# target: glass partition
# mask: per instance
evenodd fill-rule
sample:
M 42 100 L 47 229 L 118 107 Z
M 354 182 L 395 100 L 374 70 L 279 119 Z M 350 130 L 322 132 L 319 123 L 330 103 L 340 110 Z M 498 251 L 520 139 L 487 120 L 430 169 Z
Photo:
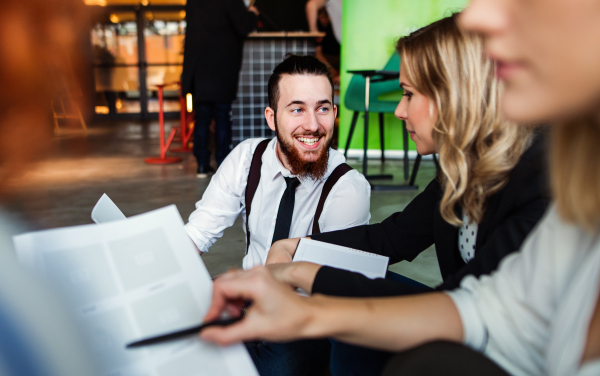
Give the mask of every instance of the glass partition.
M 96 101 L 95 112 L 99 114 L 132 113 L 139 113 L 141 110 L 140 106 L 138 40 L 138 36 L 135 12 L 111 13 L 108 20 L 101 21 L 95 24 L 91 31 L 91 40 L 94 58 L 93 65 L 95 83 Z
M 149 94 L 148 101 L 148 112 L 158 112 L 158 94 L 157 85 L 171 84 L 165 87 L 164 94 L 164 112 L 176 112 L 180 111 L 179 90 L 177 83 L 180 79 L 183 63 L 183 54 L 186 23 L 184 10 L 179 11 L 145 11 L 144 16 L 144 34 L 147 70 L 146 82 Z

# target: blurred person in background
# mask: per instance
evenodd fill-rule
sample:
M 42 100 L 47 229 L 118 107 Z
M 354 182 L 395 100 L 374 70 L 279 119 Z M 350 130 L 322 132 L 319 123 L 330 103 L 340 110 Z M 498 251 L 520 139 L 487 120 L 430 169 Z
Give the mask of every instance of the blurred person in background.
M 210 164 L 210 152 L 208 148 L 209 127 L 213 118 L 216 126 L 215 139 L 217 164 L 220 165 L 231 150 L 231 106 L 237 95 L 238 81 L 242 62 L 244 41 L 247 35 L 256 28 L 258 11 L 252 4 L 247 8 L 242 0 L 191 0 L 186 2 L 186 28 L 183 69 L 181 77 L 183 94 L 193 94 L 194 108 L 196 113 L 194 133 L 194 154 L 198 162 L 197 177 L 206 177 L 214 171 Z
M 342 0 L 309 0 L 306 4 L 305 8 L 309 31 L 314 32 L 320 31 L 325 32 L 326 36 L 320 39 L 315 51 L 315 55 L 318 59 L 332 68 L 332 78 L 335 85 L 339 85 L 340 76 L 339 72 L 340 68 L 340 53 L 342 38 L 341 30 L 342 18 Z
M 81 51 L 75 45 L 75 38 L 87 32 L 82 21 L 83 2 L 75 0 L 3 0 L 0 4 L 0 101 L 0 205 L 0 375 L 38 376 L 91 375 L 96 374 L 83 342 L 67 311 L 52 291 L 22 268 L 18 263 L 12 244 L 12 235 L 24 229 L 13 216 L 1 207 L 1 203 L 10 200 L 10 180 L 42 154 L 52 136 L 52 116 L 50 104 L 59 90 L 74 90 L 74 82 L 68 78 L 79 77 L 81 64 L 75 53 Z

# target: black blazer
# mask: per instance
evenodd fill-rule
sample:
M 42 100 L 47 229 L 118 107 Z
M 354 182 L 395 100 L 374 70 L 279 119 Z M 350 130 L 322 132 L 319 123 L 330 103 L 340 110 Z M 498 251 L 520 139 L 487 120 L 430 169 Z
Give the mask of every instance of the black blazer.
M 187 25 L 185 41 L 183 71 L 181 77 L 183 93 L 193 93 L 195 101 L 216 102 L 231 102 L 236 99 L 239 74 L 242 62 L 243 47 L 245 38 L 256 26 L 257 17 L 254 13 L 247 10 L 242 0 L 188 0 L 185 8 Z
M 489 198 L 484 216 L 478 227 L 475 256 L 469 263 L 465 264 L 458 249 L 458 229 L 444 220 L 439 209 L 442 193 L 439 181 L 435 178 L 403 211 L 394 214 L 379 224 L 367 225 L 311 236 L 312 239 L 388 256 L 391 264 L 404 260 L 412 261 L 422 251 L 434 243 L 443 281 L 436 289 L 449 290 L 458 287 L 462 278 L 468 275 L 478 276 L 491 273 L 505 256 L 519 249 L 522 243 L 543 215 L 550 201 L 545 164 L 545 138 L 538 135 L 532 145 L 523 155 L 511 173 L 509 181 L 504 188 Z M 371 280 L 360 274 L 323 266 L 319 271 L 313 284 L 313 292 L 339 296 L 390 296 L 424 292 L 420 288 L 389 280 L 381 279 Z

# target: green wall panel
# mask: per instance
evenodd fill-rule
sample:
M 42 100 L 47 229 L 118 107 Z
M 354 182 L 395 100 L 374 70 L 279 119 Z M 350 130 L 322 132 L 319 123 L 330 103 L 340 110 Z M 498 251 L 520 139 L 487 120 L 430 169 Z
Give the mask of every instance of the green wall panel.
M 374 69 L 382 69 L 394 51 L 394 47 L 398 38 L 432 22 L 464 8 L 468 0 L 343 0 L 343 20 L 341 62 L 341 98 L 339 144 L 340 149 L 345 147 L 350 127 L 353 112 L 345 108 L 343 104 L 346 89 L 353 75 L 345 72 L 349 70 Z M 393 114 L 386 114 L 384 119 L 385 125 L 385 150 L 401 150 L 403 146 L 401 123 Z M 369 121 L 369 149 L 380 149 L 379 142 L 378 120 L 376 114 L 370 114 Z M 362 149 L 364 137 L 363 117 L 361 113 L 350 145 L 350 149 Z M 414 150 L 414 144 L 411 140 L 409 149 Z

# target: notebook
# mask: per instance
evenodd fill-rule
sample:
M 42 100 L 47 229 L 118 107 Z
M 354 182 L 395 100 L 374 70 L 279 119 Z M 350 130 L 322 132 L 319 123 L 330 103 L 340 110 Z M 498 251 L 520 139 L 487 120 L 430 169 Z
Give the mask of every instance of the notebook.
M 350 248 L 317 241 L 310 239 L 301 239 L 294 256 L 293 261 L 305 261 L 360 273 L 371 279 L 378 278 L 385 278 L 389 261 L 388 257 L 362 251 Z

